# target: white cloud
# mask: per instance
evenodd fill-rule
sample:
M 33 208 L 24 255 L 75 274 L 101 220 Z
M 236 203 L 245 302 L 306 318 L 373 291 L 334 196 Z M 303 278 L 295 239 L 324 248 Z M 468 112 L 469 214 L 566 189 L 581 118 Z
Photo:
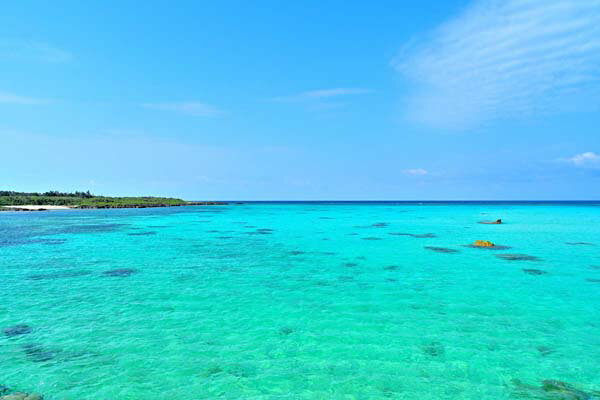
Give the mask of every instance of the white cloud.
M 35 61 L 51 63 L 62 63 L 71 61 L 73 57 L 72 53 L 66 51 L 45 43 L 19 40 L 0 40 L 0 59 L 11 60 L 20 60 Z
M 0 103 L 8 104 L 29 105 L 35 105 L 44 104 L 48 102 L 46 100 L 29 97 L 21 96 L 10 93 L 0 92 Z
M 371 92 L 371 90 L 360 88 L 336 88 L 332 89 L 324 89 L 305 92 L 299 96 L 310 98 L 325 98 L 338 96 L 349 95 L 362 94 L 366 94 Z
M 416 176 L 423 176 L 428 174 L 429 172 L 426 170 L 422 168 L 414 168 L 412 169 L 406 169 L 401 172 L 405 174 L 405 175 Z
M 192 116 L 200 116 L 207 117 L 220 115 L 224 113 L 223 111 L 214 106 L 208 104 L 197 102 L 173 102 L 171 103 L 147 103 L 142 105 L 145 107 L 151 109 L 176 112 Z
M 581 167 L 590 166 L 600 166 L 600 157 L 597 153 L 591 152 L 585 152 L 576 155 L 565 160 L 577 166 Z
M 477 0 L 469 8 L 437 29 L 428 39 L 403 52 L 393 63 L 397 70 L 414 83 L 413 91 L 406 100 L 408 118 L 438 128 L 467 129 L 495 119 L 515 117 L 582 108 L 600 102 L 600 0 Z
M 372 91 L 368 89 L 360 88 L 333 88 L 329 89 L 322 89 L 310 91 L 303 92 L 298 94 L 287 96 L 277 97 L 272 100 L 279 101 L 298 101 L 314 99 L 328 99 L 333 97 L 337 97 L 351 95 L 355 95 L 372 93 Z

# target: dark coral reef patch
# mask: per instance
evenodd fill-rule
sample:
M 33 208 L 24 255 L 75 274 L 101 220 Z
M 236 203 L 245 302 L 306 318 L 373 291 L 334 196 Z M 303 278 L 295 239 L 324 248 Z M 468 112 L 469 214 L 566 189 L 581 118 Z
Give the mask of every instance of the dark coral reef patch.
M 506 260 L 511 261 L 537 261 L 541 260 L 538 257 L 524 254 L 497 254 L 496 257 Z
M 460 252 L 457 250 L 443 247 L 429 246 L 425 246 L 424 248 L 428 250 L 440 253 L 444 253 L 449 254 L 456 253 Z
M 536 269 L 522 269 L 523 272 L 530 275 L 543 275 L 548 273 L 547 271 Z
M 29 325 L 23 324 L 20 324 L 13 326 L 3 329 L 3 333 L 8 337 L 12 337 L 24 335 L 33 332 L 33 327 L 32 329 Z
M 117 269 L 105 271 L 102 274 L 107 277 L 127 277 L 137 272 L 137 270 L 135 269 L 123 268 L 125 269 Z

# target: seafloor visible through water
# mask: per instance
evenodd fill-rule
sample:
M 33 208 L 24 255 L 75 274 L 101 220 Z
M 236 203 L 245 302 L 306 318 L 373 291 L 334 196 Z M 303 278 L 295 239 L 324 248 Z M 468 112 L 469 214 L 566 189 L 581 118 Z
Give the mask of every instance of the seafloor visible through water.
M 39 213 L 0 213 L 0 387 L 43 394 L 46 400 L 299 399 L 595 399 L 600 389 L 600 207 L 596 204 L 511 204 L 301 203 L 297 204 L 263 204 L 123 210 L 92 210 Z M 489 240 L 502 247 L 498 250 L 468 247 L 476 240 Z M 477 221 L 503 219 L 504 225 L 484 225 Z

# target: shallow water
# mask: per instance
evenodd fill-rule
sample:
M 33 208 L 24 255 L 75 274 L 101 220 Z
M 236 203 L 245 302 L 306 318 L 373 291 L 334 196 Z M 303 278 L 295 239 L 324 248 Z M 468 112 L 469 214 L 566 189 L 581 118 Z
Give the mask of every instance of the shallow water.
M 0 384 L 18 390 L 43 393 L 48 400 L 162 399 L 500 399 L 523 398 L 513 380 L 538 387 L 544 379 L 559 379 L 587 392 L 600 389 L 600 209 L 597 205 L 447 204 L 304 204 L 262 204 L 152 209 L 60 211 L 48 213 L 0 213 Z M 478 239 L 492 241 L 511 249 L 491 251 L 466 246 Z M 505 225 L 483 225 L 477 221 L 503 218 Z M 9 336 L 1 331 L 19 325 L 28 325 L 8 332 L 28 332 Z M 498 257 L 503 254 L 535 257 Z

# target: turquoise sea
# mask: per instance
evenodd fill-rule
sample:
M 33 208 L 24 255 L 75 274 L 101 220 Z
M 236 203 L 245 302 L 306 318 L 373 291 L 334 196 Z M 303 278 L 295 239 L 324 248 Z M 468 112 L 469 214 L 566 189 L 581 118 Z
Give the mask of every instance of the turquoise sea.
M 44 394 L 46 400 L 302 399 L 595 399 L 600 389 L 600 203 L 387 203 L 248 203 L 240 205 L 143 209 L 0 213 L 0 384 L 15 390 Z M 479 239 L 510 247 L 493 250 L 465 246 Z M 483 225 L 477 221 L 503 218 L 503 225 Z

